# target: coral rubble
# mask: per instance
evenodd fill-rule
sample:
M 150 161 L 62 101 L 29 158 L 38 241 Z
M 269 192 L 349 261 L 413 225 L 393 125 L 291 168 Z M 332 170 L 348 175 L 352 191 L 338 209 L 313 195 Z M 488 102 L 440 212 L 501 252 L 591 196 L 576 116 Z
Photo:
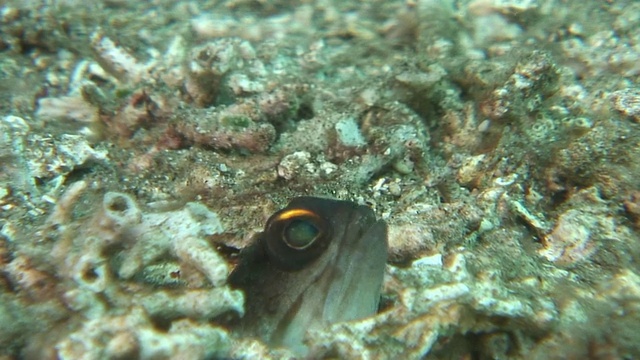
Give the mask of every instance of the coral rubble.
M 495 359 L 640 358 L 640 234 L 640 91 L 640 5 L 635 1 L 485 0 L 253 1 L 249 0 L 128 2 L 116 0 L 90 3 L 72 0 L 41 3 L 7 0 L 0 5 L 0 358 L 121 359 L 291 358 L 288 349 L 274 349 L 233 329 L 245 306 L 242 292 L 225 285 L 239 250 L 248 244 L 272 212 L 299 195 L 329 196 L 368 205 L 389 224 L 389 257 L 380 309 L 376 316 L 309 332 L 305 340 L 314 358 L 490 358 Z

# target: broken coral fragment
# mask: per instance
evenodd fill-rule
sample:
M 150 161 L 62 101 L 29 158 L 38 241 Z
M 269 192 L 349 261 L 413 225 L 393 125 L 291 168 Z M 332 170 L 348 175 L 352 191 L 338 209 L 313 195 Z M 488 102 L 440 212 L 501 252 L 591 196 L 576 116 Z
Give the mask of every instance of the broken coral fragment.
M 195 103 L 201 106 L 207 106 L 219 101 L 228 92 L 242 93 L 244 88 L 252 92 L 263 87 L 260 81 L 249 78 L 247 74 L 255 77 L 262 74 L 263 65 L 256 57 L 255 51 L 249 42 L 235 38 L 221 38 L 206 43 L 195 48 L 190 52 L 188 67 L 188 76 L 183 87 Z M 246 69 L 243 75 L 228 76 L 232 83 L 227 84 L 227 75 L 239 69 Z
M 30 132 L 30 127 L 23 118 L 9 115 L 10 116 L 4 116 L 0 121 L 0 159 L 5 159 L 13 157 L 19 157 L 24 148 L 26 135 Z
M 571 266 L 583 262 L 592 256 L 604 240 L 609 241 L 617 239 L 619 235 L 614 220 L 610 215 L 611 211 L 600 197 L 598 190 L 594 188 L 588 188 L 576 193 L 568 202 L 574 206 L 560 215 L 554 227 L 549 234 L 543 237 L 543 248 L 538 251 L 540 255 L 560 266 Z
M 619 112 L 623 115 L 631 119 L 635 122 L 640 122 L 640 89 L 636 88 L 629 88 L 613 92 L 610 97 L 613 107 Z
M 174 125 L 175 133 L 181 136 L 187 142 L 211 149 L 220 150 L 235 150 L 243 152 L 257 153 L 266 152 L 276 140 L 276 130 L 297 117 L 302 99 L 309 90 L 308 86 L 301 84 L 293 85 L 285 85 L 278 89 L 266 92 L 261 92 L 250 97 L 239 97 L 230 105 L 221 105 L 215 108 L 197 109 L 180 113 L 176 116 Z
M 91 35 L 91 46 L 97 55 L 97 59 L 102 67 L 110 73 L 119 79 L 134 82 L 140 81 L 147 71 L 147 67 L 143 65 L 139 64 L 138 60 L 125 49 L 118 45 L 100 30 L 98 30 Z
M 290 180 L 298 176 L 305 170 L 313 172 L 315 168 L 311 162 L 311 154 L 306 151 L 298 151 L 291 154 L 284 156 L 278 165 L 277 170 L 278 176 L 286 180 Z
M 103 207 L 106 224 L 111 224 L 111 229 L 136 239 L 135 243 L 123 258 L 118 274 L 121 278 L 128 279 L 148 265 L 164 256 L 171 255 L 176 257 L 182 261 L 190 264 L 203 273 L 213 285 L 218 286 L 225 282 L 228 271 L 226 263 L 210 246 L 202 237 L 216 234 L 222 232 L 222 226 L 216 214 L 207 209 L 204 205 L 197 203 L 187 203 L 183 209 L 170 212 L 142 214 L 133 198 L 125 194 L 112 192 L 105 194 Z
M 95 148 L 81 135 L 64 134 L 56 137 L 37 135 L 27 136 L 24 140 L 24 151 L 15 153 L 17 163 L 23 163 L 26 171 L 21 175 L 21 181 L 25 181 L 24 187 L 33 192 L 33 195 L 41 193 L 42 188 L 36 188 L 36 184 L 43 183 L 47 185 L 47 191 L 52 192 L 60 187 L 68 175 L 74 171 L 88 167 L 96 163 L 103 163 L 108 162 L 108 151 L 97 147 Z
M 57 119 L 63 119 L 76 121 L 82 123 L 86 123 L 90 124 L 99 121 L 99 109 L 79 96 L 65 96 L 63 97 L 52 97 L 42 98 L 38 100 L 38 109 L 36 113 L 36 116 L 44 120 Z
M 120 359 L 125 358 L 150 359 L 173 359 L 177 358 L 200 359 L 207 359 L 225 355 L 230 349 L 230 339 L 224 330 L 208 324 L 200 324 L 188 319 L 173 322 L 167 332 L 158 329 L 153 323 L 144 310 L 138 307 L 134 307 L 120 315 L 109 315 L 86 321 L 82 325 L 78 330 L 67 335 L 55 345 L 55 352 L 58 359 Z
M 222 226 L 216 214 L 200 203 L 187 203 L 181 208 L 171 211 L 150 213 L 143 210 L 132 197 L 123 193 L 109 192 L 104 195 L 101 205 L 93 216 L 78 220 L 75 224 L 54 228 L 62 233 L 49 256 L 60 264 L 55 275 L 60 279 L 59 300 L 73 312 L 71 326 L 78 326 L 73 332 L 44 340 L 60 359 L 84 358 L 89 359 L 133 357 L 142 359 L 173 358 L 181 356 L 198 359 L 226 356 L 230 342 L 226 330 L 199 321 L 208 321 L 223 313 L 232 312 L 242 315 L 244 311 L 244 297 L 242 292 L 225 286 L 229 266 L 206 240 L 208 236 L 222 232 Z M 86 189 L 83 181 L 72 184 L 70 193 L 65 193 L 62 208 L 55 210 L 50 225 L 69 220 L 70 202 Z M 179 280 L 172 283 L 158 279 L 160 271 L 167 271 L 166 276 Z M 55 297 L 56 292 L 48 291 L 49 287 L 35 287 L 39 295 L 46 291 Z M 17 286 L 26 288 L 34 287 L 22 277 Z M 167 324 L 168 330 L 157 330 L 157 320 Z M 43 283 L 39 272 L 33 281 Z M 151 271 L 155 277 L 144 279 Z
M 591 224 L 595 223 L 592 217 L 577 210 L 570 210 L 561 215 L 552 232 L 544 238 L 545 248 L 540 251 L 541 255 L 550 261 L 563 265 L 569 265 L 586 259 L 594 253 L 596 249 L 595 245 L 591 240 Z
M 338 138 L 336 139 L 345 146 L 352 147 L 360 147 L 366 145 L 366 141 L 361 133 L 358 125 L 354 118 L 350 117 L 339 120 L 334 127 Z

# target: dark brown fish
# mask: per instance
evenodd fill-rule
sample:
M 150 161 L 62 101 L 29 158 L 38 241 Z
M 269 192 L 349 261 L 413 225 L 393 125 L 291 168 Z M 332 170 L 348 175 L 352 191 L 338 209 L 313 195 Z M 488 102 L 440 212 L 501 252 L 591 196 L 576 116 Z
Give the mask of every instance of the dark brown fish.
M 311 197 L 299 197 L 291 201 L 287 207 L 270 216 L 264 230 L 253 244 L 242 251 L 240 262 L 228 279 L 231 285 L 244 290 L 246 297 L 246 312 L 239 325 L 241 332 L 260 337 L 273 346 L 285 346 L 302 355 L 308 351 L 303 341 L 307 329 L 318 328 L 337 322 L 353 320 L 373 315 L 377 310 L 387 255 L 387 228 L 384 221 L 376 219 L 372 209 L 351 202 Z

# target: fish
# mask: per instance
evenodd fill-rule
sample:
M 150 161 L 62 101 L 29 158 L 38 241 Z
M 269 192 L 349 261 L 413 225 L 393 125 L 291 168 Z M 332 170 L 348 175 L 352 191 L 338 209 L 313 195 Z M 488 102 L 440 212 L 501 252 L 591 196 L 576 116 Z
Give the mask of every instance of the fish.
M 253 243 L 240 252 L 238 264 L 229 277 L 229 284 L 233 287 L 243 290 L 245 295 L 245 313 L 236 326 L 237 331 L 243 335 L 258 337 L 272 347 L 287 347 L 296 354 L 303 356 L 310 350 L 305 341 L 305 335 L 308 329 L 321 329 L 335 323 L 361 319 L 375 314 L 378 309 L 388 252 L 387 225 L 383 220 L 378 220 L 371 208 L 348 201 L 306 196 L 295 198 L 284 208 L 276 212 L 268 219 L 263 232 L 256 237 Z

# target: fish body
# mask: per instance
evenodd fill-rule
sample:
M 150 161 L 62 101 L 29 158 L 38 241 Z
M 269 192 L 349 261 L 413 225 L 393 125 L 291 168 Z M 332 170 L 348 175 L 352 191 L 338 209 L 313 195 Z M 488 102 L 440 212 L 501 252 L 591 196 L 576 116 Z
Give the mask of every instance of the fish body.
M 387 258 L 387 227 L 384 221 L 376 220 L 374 212 L 369 208 L 352 202 L 313 197 L 300 197 L 292 200 L 287 207 L 273 214 L 267 222 L 264 232 L 259 235 L 254 243 L 241 252 L 239 264 L 230 276 L 229 281 L 232 286 L 243 289 L 246 297 L 245 314 L 239 325 L 241 332 L 259 337 L 273 346 L 284 346 L 303 356 L 308 350 L 303 341 L 307 330 L 311 328 L 321 328 L 333 323 L 359 319 L 375 314 L 378 308 L 385 265 Z

